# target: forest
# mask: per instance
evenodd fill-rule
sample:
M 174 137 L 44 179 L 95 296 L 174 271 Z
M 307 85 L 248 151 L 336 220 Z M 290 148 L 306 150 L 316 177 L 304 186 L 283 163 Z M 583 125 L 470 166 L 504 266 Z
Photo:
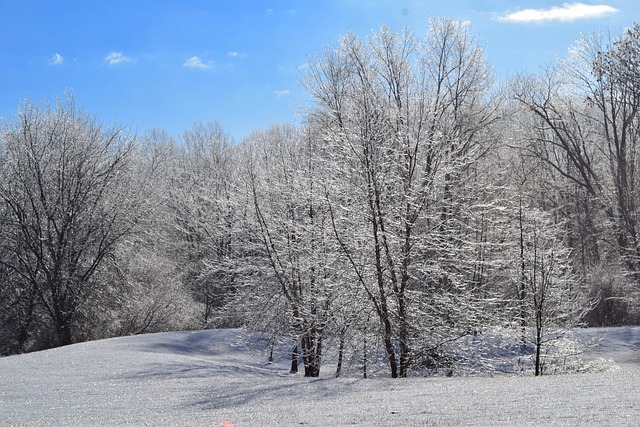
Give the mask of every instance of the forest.
M 297 369 L 299 351 L 305 376 L 319 376 L 325 350 L 330 346 L 338 353 L 338 368 L 356 360 L 366 376 L 367 359 L 382 356 L 392 378 L 423 374 L 433 367 L 453 364 L 446 351 L 491 328 L 510 335 L 532 359 L 538 376 L 565 347 L 555 345 L 572 327 L 640 325 L 640 189 L 636 184 L 640 163 L 640 24 L 633 24 L 618 35 L 584 35 L 566 57 L 536 73 L 497 81 L 479 40 L 463 23 L 435 18 L 424 36 L 382 28 L 367 37 L 348 34 L 313 57 L 299 81 L 308 97 L 300 105 L 301 124 L 277 123 L 235 142 L 216 121 L 197 123 L 176 139 L 159 127 L 135 134 L 115 124 L 104 124 L 78 106 L 71 93 L 49 102 L 23 102 L 16 115 L 0 122 L 0 355 L 9 355 L 115 336 L 190 329 L 242 327 L 291 339 L 293 371 Z

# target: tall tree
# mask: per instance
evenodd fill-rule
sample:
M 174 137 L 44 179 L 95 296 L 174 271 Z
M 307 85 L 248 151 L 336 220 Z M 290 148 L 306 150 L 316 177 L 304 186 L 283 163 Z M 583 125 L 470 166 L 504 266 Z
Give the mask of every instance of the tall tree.
M 637 153 L 640 142 L 640 118 L 639 114 L 640 104 L 640 24 L 634 24 L 619 38 L 610 43 L 606 50 L 593 53 L 593 44 L 585 49 L 594 55 L 589 58 L 592 69 L 588 87 L 591 92 L 589 99 L 600 114 L 596 122 L 600 125 L 608 160 L 616 209 L 617 231 L 617 240 L 624 262 L 633 274 L 635 283 L 640 282 L 640 234 L 639 207 L 637 203 L 639 195 L 636 183 L 637 170 L 640 165 Z
M 540 77 L 520 79 L 514 95 L 531 113 L 532 118 L 528 128 L 521 134 L 529 136 L 531 142 L 526 149 L 527 153 L 545 161 L 562 179 L 553 180 L 557 196 L 554 201 L 561 210 L 557 212 L 566 218 L 570 233 L 568 243 L 574 250 L 575 262 L 584 277 L 599 275 L 596 270 L 604 268 L 610 273 L 621 263 L 628 275 L 627 280 L 638 283 L 640 265 L 639 208 L 636 201 L 640 195 L 637 190 L 636 177 L 639 164 L 637 154 L 640 98 L 636 82 L 640 81 L 637 65 L 640 54 L 640 26 L 634 24 L 619 37 L 607 39 L 600 35 L 591 35 L 581 38 L 572 49 L 568 58 Z M 608 249 L 617 247 L 617 253 Z
M 541 212 L 530 208 L 519 212 L 518 224 L 520 236 L 521 269 L 520 273 L 521 287 L 520 303 L 523 310 L 524 325 L 529 333 L 525 334 L 526 340 L 534 345 L 533 363 L 535 376 L 544 374 L 545 362 L 559 355 L 547 348 L 563 339 L 569 330 L 579 325 L 590 308 L 588 295 L 584 290 L 580 278 L 573 273 L 570 251 L 563 240 L 564 231 L 562 225 L 554 222 L 552 212 Z M 567 358 L 571 354 L 564 353 L 559 356 Z
M 287 315 L 287 323 L 301 348 L 306 376 L 317 377 L 320 371 L 323 343 L 332 314 L 338 287 L 336 271 L 336 253 L 332 244 L 328 217 L 323 199 L 323 193 L 311 139 L 302 132 L 290 126 L 274 126 L 263 132 L 255 132 L 246 144 L 251 144 L 246 172 L 248 188 L 253 207 L 254 220 L 249 224 L 260 244 L 264 264 L 269 266 L 259 275 L 261 284 L 254 284 L 254 295 L 261 295 L 266 300 L 265 305 L 278 309 L 284 303 Z
M 137 139 L 137 148 L 132 162 L 134 166 L 133 185 L 144 189 L 144 195 L 140 201 L 139 215 L 135 234 L 120 242 L 100 271 L 99 311 L 91 313 L 91 318 L 85 320 L 109 318 L 109 322 L 92 325 L 93 337 L 99 337 L 185 329 L 200 326 L 196 313 L 199 306 L 193 299 L 192 295 L 182 281 L 182 271 L 187 263 L 181 257 L 183 253 L 175 249 L 180 247 L 176 242 L 180 240 L 176 235 L 174 219 L 169 201 L 174 193 L 171 183 L 175 176 L 175 164 L 178 159 L 178 148 L 171 136 L 160 128 L 154 128 L 143 134 Z
M 457 297 L 465 294 L 465 287 L 458 267 L 443 260 L 456 255 L 461 246 L 457 238 L 462 224 L 458 216 L 464 203 L 455 193 L 469 167 L 483 153 L 484 131 L 494 120 L 494 106 L 487 104 L 490 75 L 482 50 L 464 25 L 453 21 L 433 21 L 426 39 L 418 41 L 408 30 L 398 35 L 385 27 L 362 42 L 352 33 L 344 37 L 337 49 L 329 50 L 311 66 L 305 82 L 318 107 L 309 117 L 321 129 L 325 155 L 333 162 L 334 181 L 351 183 L 350 194 L 327 193 L 335 236 L 378 316 L 392 377 L 405 377 L 411 365 L 422 353 L 414 348 L 415 338 L 431 326 L 433 341 L 426 346 L 437 346 L 437 337 L 446 328 L 464 335 L 465 323 L 458 318 Z M 360 255 L 371 258 L 365 263 Z
M 163 178 L 166 183 L 167 190 L 162 196 L 166 217 L 165 225 L 169 240 L 168 245 L 173 257 L 178 260 L 183 283 L 190 291 L 194 299 L 201 304 L 201 323 L 203 327 L 211 327 L 226 322 L 221 315 L 225 302 L 232 297 L 237 273 L 234 266 L 235 251 L 241 250 L 235 244 L 239 224 L 238 217 L 241 213 L 236 170 L 239 166 L 234 156 L 234 143 L 217 122 L 207 122 L 195 124 L 183 134 L 183 143 L 174 147 L 170 163 Z
M 57 102 L 54 107 L 24 104 L 19 111 L 15 121 L 4 125 L 2 131 L 2 156 L 0 188 L 0 200 L 4 202 L 12 238 L 2 241 L 3 249 L 13 256 L 1 259 L 5 267 L 21 278 L 27 292 L 33 291 L 50 316 L 58 346 L 69 344 L 75 340 L 74 327 L 79 315 L 92 296 L 93 278 L 106 257 L 112 252 L 116 244 L 134 228 L 136 196 L 128 185 L 131 155 L 135 141 L 118 128 L 106 128 L 77 108 L 72 100 Z

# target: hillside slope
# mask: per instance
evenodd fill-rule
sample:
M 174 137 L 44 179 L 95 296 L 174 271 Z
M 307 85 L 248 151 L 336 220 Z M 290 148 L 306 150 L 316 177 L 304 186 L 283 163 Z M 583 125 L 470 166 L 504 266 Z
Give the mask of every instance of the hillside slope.
M 215 330 L 142 335 L 91 342 L 45 351 L 0 359 L 0 426 L 119 426 L 123 425 L 192 426 L 342 425 L 400 425 L 404 426 L 447 425 L 634 425 L 640 417 L 640 328 L 610 328 L 600 346 L 589 356 L 615 359 L 620 368 L 601 373 L 534 377 L 518 376 L 388 379 L 330 378 L 334 366 L 323 368 L 327 376 L 316 380 L 289 374 L 285 348 L 276 348 L 276 363 L 268 364 L 269 338 L 236 330 Z

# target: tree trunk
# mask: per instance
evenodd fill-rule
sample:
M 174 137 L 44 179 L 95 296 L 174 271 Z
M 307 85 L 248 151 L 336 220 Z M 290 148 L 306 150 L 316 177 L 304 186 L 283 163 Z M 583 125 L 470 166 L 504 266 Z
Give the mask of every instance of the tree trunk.
M 291 366 L 290 373 L 293 374 L 298 373 L 298 342 L 299 341 L 295 340 L 294 341 L 291 353 Z
M 542 375 L 541 358 L 542 336 L 542 312 L 539 308 L 536 313 L 536 343 L 535 366 L 535 376 L 539 376 Z
M 70 319 L 56 319 L 56 333 L 59 346 L 64 346 L 69 345 L 73 343 L 72 337 L 72 333 L 70 323 Z
M 344 350 L 345 340 L 345 330 L 344 327 L 341 331 L 339 344 L 338 355 L 338 360 L 337 364 L 335 377 L 337 378 L 340 377 L 342 367 Z
M 393 345 L 391 331 L 391 324 L 387 315 L 383 320 L 384 327 L 385 331 L 384 336 L 384 344 L 387 354 L 389 361 L 389 366 L 392 378 L 398 378 L 398 364 L 396 356 L 395 349 Z
M 32 285 L 31 292 L 29 292 L 29 297 L 27 302 L 27 306 L 25 309 L 21 319 L 20 318 L 19 330 L 17 336 L 17 352 L 23 353 L 28 351 L 27 344 L 29 337 L 29 329 L 31 325 L 33 318 L 33 313 L 36 303 L 37 290 L 36 286 Z
M 316 335 L 316 331 L 313 330 L 306 332 L 302 339 L 302 348 L 305 373 L 305 377 L 319 377 L 321 358 L 321 338 Z
M 526 272 L 525 253 L 524 230 L 522 205 L 522 201 L 520 198 L 519 205 L 519 217 L 520 239 L 520 251 L 521 271 L 520 284 L 518 294 L 520 308 L 521 338 L 521 348 L 524 349 L 526 342 L 526 323 L 527 312 L 525 304 L 526 292 Z
M 367 346 L 367 342 L 366 335 L 364 335 L 363 340 L 363 378 L 367 380 L 367 367 L 368 363 Z
M 398 300 L 399 332 L 400 344 L 400 356 L 399 377 L 406 379 L 411 362 L 411 358 L 410 347 L 408 343 L 409 338 L 408 335 L 408 327 L 406 317 L 407 316 L 406 309 L 406 300 L 403 293 L 397 294 Z

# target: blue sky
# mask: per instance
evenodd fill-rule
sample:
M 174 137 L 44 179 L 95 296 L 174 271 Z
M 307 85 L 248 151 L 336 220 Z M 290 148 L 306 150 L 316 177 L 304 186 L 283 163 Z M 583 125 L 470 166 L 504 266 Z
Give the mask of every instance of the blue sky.
M 385 24 L 398 31 L 407 26 L 417 35 L 425 34 L 430 16 L 443 17 L 469 22 L 471 29 L 485 46 L 488 59 L 499 77 L 522 71 L 534 71 L 564 54 L 580 34 L 604 30 L 616 34 L 640 18 L 640 2 L 636 0 L 585 0 L 581 2 L 482 0 L 245 0 L 76 0 L 1 0 L 0 5 L 0 116 L 11 119 L 23 99 L 38 101 L 64 95 L 66 89 L 73 92 L 79 105 L 105 123 L 116 123 L 140 132 L 157 125 L 177 137 L 197 121 L 216 120 L 234 138 L 241 139 L 255 129 L 267 127 L 269 123 L 297 120 L 296 102 L 304 95 L 298 84 L 299 75 L 309 57 L 316 55 L 327 45 L 335 45 L 341 36 L 351 30 L 363 36 Z

